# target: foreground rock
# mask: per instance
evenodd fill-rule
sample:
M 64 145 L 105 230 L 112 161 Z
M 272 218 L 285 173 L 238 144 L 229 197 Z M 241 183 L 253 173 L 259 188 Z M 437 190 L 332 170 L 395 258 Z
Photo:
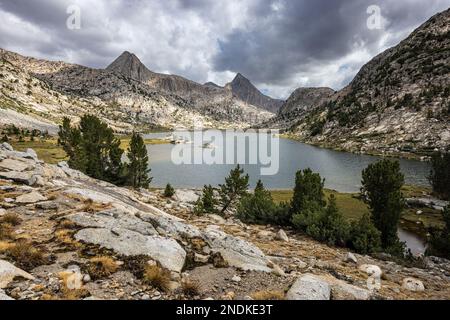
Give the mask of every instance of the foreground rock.
M 267 272 L 272 272 L 272 270 L 269 266 L 270 262 L 260 249 L 248 242 L 233 236 L 229 235 L 222 231 L 216 226 L 208 226 L 204 234 L 207 242 L 210 246 L 213 252 L 218 252 L 229 265 L 244 270 L 260 271 Z
M 165 268 L 172 271 L 181 272 L 185 262 L 186 254 L 184 250 L 175 240 L 158 236 L 146 236 L 137 232 L 126 229 L 122 229 L 116 228 L 112 229 L 98 228 L 84 229 L 75 234 L 75 238 L 80 241 L 95 244 L 115 251 L 115 252 L 125 256 L 136 256 L 143 255 L 148 256 L 157 261 Z
M 287 293 L 286 299 L 291 300 L 330 300 L 331 292 L 331 287 L 327 282 L 320 278 L 311 274 L 306 274 L 297 279 Z
M 406 278 L 403 280 L 402 287 L 403 289 L 411 291 L 424 291 L 425 289 L 424 285 L 423 284 L 420 280 L 412 278 Z
M 0 289 L 6 288 L 10 282 L 12 282 L 15 278 L 20 277 L 31 280 L 35 278 L 30 274 L 16 267 L 12 264 L 7 261 L 3 260 L 0 260 Z
M 3 301 L 14 300 L 14 299 L 5 294 L 3 290 L 0 290 L 0 301 Z

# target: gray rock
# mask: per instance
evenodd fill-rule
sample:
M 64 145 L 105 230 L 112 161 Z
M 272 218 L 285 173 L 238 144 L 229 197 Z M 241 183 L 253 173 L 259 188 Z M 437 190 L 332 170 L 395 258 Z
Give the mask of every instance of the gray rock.
M 193 203 L 197 201 L 199 197 L 199 195 L 193 190 L 176 190 L 174 197 L 177 201 L 183 202 L 186 203 Z
M 305 274 L 296 280 L 292 286 L 287 293 L 286 298 L 288 300 L 330 300 L 331 290 L 330 286 L 327 282 L 320 278 L 314 275 L 310 274 Z
M 353 253 L 349 252 L 348 252 L 345 257 L 344 261 L 347 262 L 357 264 L 358 262 L 357 258 L 356 257 Z
M 10 301 L 14 300 L 14 299 L 5 294 L 3 290 L 0 290 L 0 301 Z
M 14 151 L 13 147 L 8 143 L 6 142 L 4 142 L 0 144 L 0 149 L 2 149 L 6 151 Z
M 32 180 L 33 172 L 22 172 L 10 171 L 8 172 L 0 172 L 0 178 L 5 179 L 11 180 L 18 183 L 24 184 L 31 185 Z
M 381 277 L 382 273 L 382 271 L 379 266 L 376 265 L 364 264 L 359 267 L 359 270 L 366 272 L 369 276 L 372 276 Z
M 289 242 L 289 239 L 287 235 L 284 230 L 281 229 L 277 232 L 276 239 L 286 242 Z
M 147 222 L 151 223 L 155 228 L 163 230 L 164 235 L 169 235 L 173 237 L 177 237 L 181 239 L 185 238 L 189 239 L 194 238 L 203 238 L 202 234 L 198 228 L 185 222 L 181 219 L 171 216 L 167 214 L 161 215 L 146 213 L 143 212 L 139 214 L 140 219 Z
M 2 208 L 0 208 L 0 216 L 2 216 L 6 214 L 6 210 Z
M 42 201 L 47 201 L 47 198 L 43 196 L 38 192 L 36 191 L 34 191 L 17 197 L 15 202 L 19 204 L 31 204 L 36 203 Z
M 231 280 L 232 281 L 238 283 L 241 281 L 241 277 L 237 275 L 234 275 Z
M 351 285 L 342 281 L 337 281 L 337 283 L 332 285 L 332 300 L 369 300 L 371 296 L 371 292 L 369 290 L 357 287 L 358 286 Z
M 408 278 L 403 279 L 402 286 L 402 288 L 409 291 L 420 292 L 425 290 L 425 288 L 422 281 L 421 281 L 417 279 L 408 277 Z
M 21 172 L 26 170 L 31 169 L 29 164 L 27 162 L 16 159 L 12 159 L 8 158 L 3 160 L 0 163 L 0 170 L 3 171 L 10 171 Z
M 209 256 L 207 255 L 203 255 L 196 253 L 194 255 L 194 261 L 198 263 L 207 263 L 209 260 Z
M 204 233 L 205 238 L 210 247 L 213 252 L 219 252 L 224 260 L 231 266 L 244 270 L 250 270 L 268 272 L 272 272 L 272 270 L 269 266 L 269 261 L 262 251 L 252 244 L 239 238 L 229 235 L 222 231 L 216 226 L 208 226 Z
M 17 277 L 26 278 L 24 279 L 32 280 L 35 278 L 34 277 L 28 273 L 16 267 L 12 264 L 4 260 L 0 260 L 0 289 L 7 287 L 7 285 Z
M 143 235 L 158 235 L 158 233 L 155 229 L 152 224 L 145 222 L 138 218 L 130 214 L 124 213 L 116 209 L 95 213 L 88 213 L 82 212 L 73 214 L 66 217 L 66 218 L 79 225 L 86 228 L 104 228 L 112 230 L 116 228 L 122 229 L 126 229 L 137 232 Z
M 75 238 L 80 241 L 91 243 L 113 250 L 118 253 L 127 256 L 146 255 L 157 261 L 165 268 L 171 271 L 180 272 L 183 268 L 186 256 L 186 252 L 174 239 L 166 238 L 159 236 L 147 236 L 137 232 L 125 229 L 114 229 L 114 235 L 110 229 L 100 228 L 96 229 L 90 228 L 81 230 L 75 234 Z
M 47 202 L 41 202 L 37 204 L 36 203 L 36 208 L 44 210 L 57 210 L 59 208 L 58 203 L 50 201 L 45 201 Z

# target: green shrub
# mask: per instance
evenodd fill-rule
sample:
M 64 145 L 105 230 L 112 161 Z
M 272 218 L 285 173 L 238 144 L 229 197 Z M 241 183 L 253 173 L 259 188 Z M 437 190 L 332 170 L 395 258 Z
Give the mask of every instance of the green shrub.
M 168 183 L 165 188 L 164 193 L 164 197 L 168 198 L 172 198 L 170 197 L 174 196 L 175 192 L 174 188 L 169 184 L 171 183 Z
M 203 189 L 202 196 L 198 199 L 194 208 L 194 213 L 201 215 L 207 213 L 213 213 L 211 214 L 217 213 L 217 211 L 216 207 L 218 204 L 218 202 L 214 195 L 214 188 L 210 185 L 205 185 Z
M 426 254 L 431 255 L 443 257 L 450 260 L 450 205 L 445 208 L 442 214 L 444 222 L 445 222 L 445 226 L 443 230 L 432 229 L 430 231 L 431 237 L 430 235 L 429 245 Z
M 270 192 L 265 189 L 263 184 L 259 179 L 253 194 L 248 194 L 243 196 L 238 206 L 236 216 L 242 221 L 246 223 L 261 224 L 265 224 L 286 225 L 290 224 L 289 213 L 289 206 L 285 204 L 278 205 L 274 202 Z
M 293 217 L 293 222 L 294 226 L 306 232 L 310 236 L 318 241 L 325 242 L 330 245 L 334 245 L 345 246 L 348 238 L 349 230 L 349 226 L 337 208 L 335 196 L 331 194 L 329 201 L 328 207 L 322 207 L 318 202 L 311 202 L 309 207 L 305 209 L 302 213 L 296 214 Z
M 368 214 L 365 214 L 359 221 L 352 223 L 350 230 L 349 241 L 349 247 L 353 249 L 357 252 L 363 254 L 367 254 L 374 253 L 380 250 L 381 244 L 381 234 L 372 223 Z
M 450 200 L 450 153 L 449 152 L 445 153 L 435 153 L 432 158 L 431 165 L 432 163 L 432 168 L 429 176 L 429 180 L 433 188 L 433 192 L 438 196 L 446 200 Z

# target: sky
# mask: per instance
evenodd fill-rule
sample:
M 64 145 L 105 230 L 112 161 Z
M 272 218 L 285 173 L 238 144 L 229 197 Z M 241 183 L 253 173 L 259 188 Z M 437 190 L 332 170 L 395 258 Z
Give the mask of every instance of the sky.
M 239 71 L 263 92 L 273 97 L 285 99 L 295 88 L 325 86 L 338 90 L 347 85 L 363 65 L 376 55 L 397 44 L 433 15 L 450 8 L 450 0 L 230 0 L 224 1 L 206 0 L 0 0 L 0 47 L 23 55 L 52 60 L 61 60 L 96 68 L 104 68 L 124 51 L 134 52 L 151 71 L 180 75 L 201 83 L 212 81 L 222 86 L 232 80 Z

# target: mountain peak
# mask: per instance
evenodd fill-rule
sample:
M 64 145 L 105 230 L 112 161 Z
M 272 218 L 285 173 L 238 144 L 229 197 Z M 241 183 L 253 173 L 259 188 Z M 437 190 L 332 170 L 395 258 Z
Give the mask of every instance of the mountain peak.
M 125 50 L 122 54 L 107 67 L 106 70 L 120 73 L 126 76 L 139 81 L 147 81 L 151 77 L 153 73 L 145 66 L 135 54 Z
M 251 84 L 250 80 L 248 79 L 240 73 L 237 73 L 235 77 L 232 82 L 233 83 L 244 81 L 245 81 Z
M 283 103 L 283 101 L 271 98 L 263 94 L 253 85 L 249 79 L 248 79 L 240 73 L 237 73 L 234 79 L 229 85 L 234 95 L 243 101 L 249 104 L 253 105 L 258 106 L 269 111 L 276 113 Z

